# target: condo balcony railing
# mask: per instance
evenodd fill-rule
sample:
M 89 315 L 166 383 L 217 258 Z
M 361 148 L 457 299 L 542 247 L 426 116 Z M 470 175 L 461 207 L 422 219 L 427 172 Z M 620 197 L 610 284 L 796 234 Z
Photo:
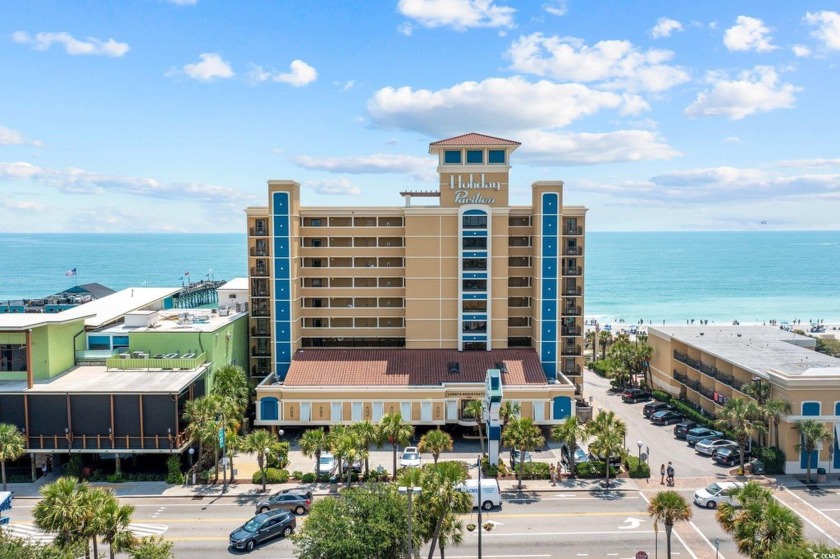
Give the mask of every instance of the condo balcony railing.
M 172 370 L 193 370 L 204 364 L 206 360 L 206 354 L 193 352 L 173 352 L 165 354 L 150 354 L 145 352 L 135 351 L 134 352 L 117 354 L 106 360 L 106 369 L 111 370 L 147 370 L 151 369 Z
M 579 256 L 583 254 L 583 248 L 578 246 L 570 247 L 568 246 L 563 248 L 563 255 L 568 256 Z
M 568 305 L 563 307 L 562 311 L 562 315 L 567 316 L 581 316 L 581 306 L 570 306 Z
M 583 266 L 575 266 L 573 267 L 563 267 L 563 275 L 568 276 L 579 276 L 583 274 Z
M 688 379 L 687 375 L 681 373 L 674 369 L 673 374 L 673 378 L 679 382 L 683 384 L 687 383 Z
M 266 346 L 265 347 L 257 346 L 251 346 L 251 355 L 257 357 L 269 357 L 271 353 L 270 348 Z
M 250 267 L 250 273 L 252 277 L 268 277 L 268 267 Z
M 250 256 L 258 256 L 263 257 L 269 255 L 269 251 L 267 247 L 251 247 L 249 251 Z
M 564 375 L 571 376 L 576 376 L 581 374 L 582 369 L 580 365 L 576 365 L 573 367 L 564 367 L 560 370 Z
M 179 450 L 190 441 L 183 430 L 182 432 L 176 434 L 134 435 L 110 435 L 106 433 L 92 434 L 65 433 L 57 434 L 41 434 L 26 436 L 27 449 L 32 450 L 111 450 L 143 449 L 150 450 Z
M 562 326 L 561 332 L 563 336 L 580 336 L 582 331 L 580 327 L 576 326 Z
M 566 225 L 563 229 L 564 235 L 583 235 L 583 226 L 574 226 Z
M 561 351 L 561 355 L 567 356 L 570 355 L 575 355 L 573 356 L 581 355 L 581 346 L 577 345 L 573 346 L 564 346 Z
M 713 378 L 720 379 L 726 376 L 722 371 L 711 365 L 705 364 L 701 360 L 689 357 L 687 354 L 674 350 L 674 359 L 691 367 Z
M 582 288 L 579 286 L 575 286 L 573 287 L 567 287 L 563 288 L 563 295 L 568 296 L 580 296 L 582 293 Z
M 251 330 L 251 335 L 254 336 L 261 337 L 265 337 L 270 336 L 270 330 L 267 328 L 262 328 L 252 327 Z
M 249 232 L 250 236 L 267 236 L 268 234 L 267 227 L 250 227 Z

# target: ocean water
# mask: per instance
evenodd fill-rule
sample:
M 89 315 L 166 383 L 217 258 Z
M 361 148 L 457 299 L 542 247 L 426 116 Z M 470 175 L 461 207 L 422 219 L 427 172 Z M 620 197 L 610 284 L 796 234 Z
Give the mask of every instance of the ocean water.
M 722 323 L 801 319 L 840 323 L 840 231 L 769 232 L 718 232 L 588 233 L 586 240 L 586 317 L 612 322 L 623 319 L 628 323 L 682 324 L 691 319 Z M 194 282 L 204 278 L 227 279 L 247 276 L 247 247 L 245 234 L 0 234 L 0 300 L 43 297 L 80 283 L 97 282 L 115 289 L 137 286 L 179 286 L 186 271 Z M 76 267 L 77 277 L 65 277 L 66 270 Z

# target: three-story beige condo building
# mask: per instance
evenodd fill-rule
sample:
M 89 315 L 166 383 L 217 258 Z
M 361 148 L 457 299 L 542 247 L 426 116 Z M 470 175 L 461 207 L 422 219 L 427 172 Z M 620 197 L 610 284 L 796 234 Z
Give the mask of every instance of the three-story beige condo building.
M 439 185 L 426 191 L 402 191 L 403 205 L 388 207 L 301 207 L 299 183 L 291 181 L 268 181 L 268 207 L 248 208 L 250 288 L 250 375 L 263 379 L 257 390 L 257 424 L 306 426 L 349 423 L 364 419 L 376 421 L 385 413 L 398 411 L 414 425 L 438 425 L 461 422 L 464 403 L 483 396 L 486 369 L 501 369 L 505 398 L 521 403 L 521 412 L 541 424 L 553 424 L 574 413 L 575 396 L 581 394 L 584 296 L 584 208 L 564 206 L 562 181 L 542 181 L 531 184 L 531 206 L 510 206 L 510 163 L 519 142 L 472 133 L 431 143 L 428 152 L 438 160 Z

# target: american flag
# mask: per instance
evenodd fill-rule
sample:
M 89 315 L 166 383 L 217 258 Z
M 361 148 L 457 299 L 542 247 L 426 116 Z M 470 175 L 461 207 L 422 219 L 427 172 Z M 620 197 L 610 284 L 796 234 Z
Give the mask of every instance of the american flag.
M 71 269 L 66 271 L 65 274 L 66 277 L 71 277 L 76 276 L 77 272 L 77 270 L 75 267 Z
M 184 272 L 184 276 L 189 276 L 190 274 L 188 271 L 186 272 Z

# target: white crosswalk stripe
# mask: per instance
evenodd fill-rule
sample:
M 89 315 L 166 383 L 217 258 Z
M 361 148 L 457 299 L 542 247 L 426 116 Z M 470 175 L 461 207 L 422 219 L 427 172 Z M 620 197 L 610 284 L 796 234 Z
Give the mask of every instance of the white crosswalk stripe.
M 2 528 L 9 534 L 17 538 L 19 538 L 39 544 L 46 544 L 52 542 L 56 538 L 54 534 L 44 532 L 32 525 L 26 524 L 9 523 Z
M 130 523 L 128 526 L 128 530 L 132 532 L 138 538 L 150 536 L 161 535 L 166 532 L 169 526 L 161 524 L 150 524 Z

